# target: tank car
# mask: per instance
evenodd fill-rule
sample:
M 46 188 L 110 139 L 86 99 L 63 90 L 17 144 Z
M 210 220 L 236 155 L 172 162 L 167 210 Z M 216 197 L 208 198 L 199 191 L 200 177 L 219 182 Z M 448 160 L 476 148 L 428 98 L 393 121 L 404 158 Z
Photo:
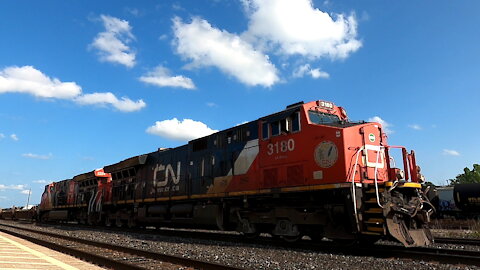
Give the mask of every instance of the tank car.
M 52 204 L 53 197 L 60 195 L 55 185 L 53 190 L 47 187 L 40 211 L 47 220 L 54 211 L 67 211 L 56 216 L 66 219 L 79 218 L 109 225 L 124 226 L 214 226 L 221 230 L 236 230 L 250 237 L 265 232 L 292 241 L 306 235 L 315 240 L 324 237 L 340 241 L 373 241 L 383 238 L 393 238 L 407 246 L 421 246 L 430 244 L 432 240 L 428 225 L 433 209 L 421 190 L 423 178 L 417 165 L 414 151 L 408 152 L 405 147 L 388 145 L 381 123 L 353 122 L 348 119 L 346 111 L 331 102 L 320 100 L 306 103 L 302 102 L 287 106 L 285 110 L 191 141 L 185 145 L 170 149 L 161 149 L 104 167 L 106 178 L 90 176 L 92 189 L 90 197 L 75 188 L 69 191 L 76 200 Z M 395 168 L 393 160 L 395 151 L 400 157 L 402 168 Z M 75 178 L 66 185 L 80 186 L 80 180 Z M 106 191 L 99 193 L 101 180 Z
M 461 210 L 465 215 L 470 216 L 474 216 L 478 217 L 480 214 L 480 183 L 472 183 L 470 184 L 455 184 L 453 188 L 453 197 L 456 207 Z

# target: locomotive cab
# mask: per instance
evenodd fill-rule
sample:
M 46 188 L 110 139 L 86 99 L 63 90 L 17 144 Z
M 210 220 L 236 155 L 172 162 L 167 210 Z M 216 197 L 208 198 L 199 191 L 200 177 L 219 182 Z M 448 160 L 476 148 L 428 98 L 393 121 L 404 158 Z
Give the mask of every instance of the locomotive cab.
M 290 186 L 295 190 L 318 189 L 316 203 L 318 212 L 325 220 L 320 228 L 312 229 L 321 231 L 325 237 L 335 239 L 347 239 L 353 237 L 360 239 L 376 239 L 393 237 L 407 246 L 420 246 L 430 244 L 432 239 L 429 231 L 426 227 L 433 208 L 422 192 L 420 181 L 423 179 L 416 164 L 414 152 L 408 153 L 404 147 L 390 146 L 380 123 L 354 122 L 349 120 L 345 110 L 327 101 L 315 101 L 307 103 L 297 103 L 287 107 L 285 111 L 263 118 L 261 129 L 260 152 L 260 169 L 263 174 L 261 188 L 272 188 Z M 396 149 L 400 149 L 403 169 L 396 168 L 392 160 Z M 322 199 L 336 192 L 336 198 Z M 349 198 L 346 202 L 338 198 Z
M 422 184 L 424 177 L 420 173 L 420 168 L 416 163 L 414 151 L 408 153 L 405 147 L 397 146 L 388 146 L 387 137 L 379 123 L 352 122 L 348 120 L 345 110 L 329 102 L 318 101 L 313 104 L 306 104 L 307 114 L 310 126 L 318 134 L 314 143 L 318 143 L 314 152 L 313 178 L 327 182 L 334 182 L 340 179 L 351 184 L 351 191 L 356 228 L 360 235 L 373 237 L 392 237 L 407 246 L 421 246 L 432 243 L 432 237 L 427 227 L 434 209 L 422 191 Z M 403 165 L 402 169 L 396 167 L 393 157 L 395 150 L 400 152 L 399 156 Z

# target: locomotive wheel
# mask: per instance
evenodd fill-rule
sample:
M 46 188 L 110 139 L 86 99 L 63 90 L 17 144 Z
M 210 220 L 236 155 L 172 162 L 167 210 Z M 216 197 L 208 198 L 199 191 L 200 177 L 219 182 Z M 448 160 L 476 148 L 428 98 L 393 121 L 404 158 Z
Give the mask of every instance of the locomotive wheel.
M 121 228 L 124 224 L 123 225 L 123 221 L 122 221 L 120 216 L 117 216 L 115 220 L 115 225 L 117 228 Z
M 131 229 L 131 228 L 135 228 L 137 226 L 136 221 L 134 218 L 135 217 L 129 217 L 129 218 L 127 222 L 127 227 Z
M 244 236 L 248 239 L 255 239 L 259 237 L 260 233 L 258 232 L 255 232 L 251 233 L 243 233 Z
M 303 236 L 300 234 L 296 236 L 281 236 L 282 239 L 287 242 L 292 243 L 299 241 Z
M 111 220 L 109 216 L 107 216 L 104 221 L 104 225 L 107 227 L 111 227 L 112 225 L 112 224 Z

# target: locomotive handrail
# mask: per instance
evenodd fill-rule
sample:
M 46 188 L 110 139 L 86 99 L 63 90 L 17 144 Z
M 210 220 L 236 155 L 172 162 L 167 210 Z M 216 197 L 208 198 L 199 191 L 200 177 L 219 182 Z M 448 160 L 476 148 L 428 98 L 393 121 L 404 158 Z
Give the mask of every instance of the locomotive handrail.
M 381 205 L 379 197 L 378 180 L 378 175 L 377 177 L 378 169 L 378 163 L 381 151 L 382 151 L 382 148 L 386 148 L 382 146 L 378 146 L 378 148 L 376 160 L 374 172 L 374 179 L 376 194 L 377 204 L 378 204 L 380 208 L 385 208 L 383 207 L 385 206 Z
M 410 168 L 408 162 L 408 157 L 407 159 L 408 154 L 406 148 L 403 146 L 386 146 L 387 151 L 388 153 L 388 149 L 392 148 L 401 149 L 402 151 L 403 164 L 404 168 L 405 178 L 406 181 L 410 179 L 409 174 Z M 413 179 L 413 174 L 412 177 Z
M 356 155 L 355 162 L 352 174 L 352 181 L 351 179 L 352 187 L 352 194 L 354 206 L 354 212 L 357 225 L 357 228 L 360 232 L 360 226 L 358 218 L 357 204 L 356 199 L 355 177 L 356 172 L 358 163 L 358 157 L 360 152 L 363 151 L 364 147 L 364 145 L 357 150 Z

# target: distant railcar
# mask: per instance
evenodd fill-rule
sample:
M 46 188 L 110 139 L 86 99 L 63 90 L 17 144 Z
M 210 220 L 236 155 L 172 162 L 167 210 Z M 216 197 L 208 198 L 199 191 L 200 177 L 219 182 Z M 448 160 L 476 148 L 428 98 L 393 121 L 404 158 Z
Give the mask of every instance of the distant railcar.
M 36 221 L 37 217 L 37 206 L 21 207 L 16 207 L 14 206 L 11 208 L 0 209 L 0 219 L 11 220 Z
M 480 214 L 480 184 L 473 183 L 471 184 L 458 184 L 454 185 L 452 197 L 454 198 L 455 204 L 457 208 L 470 215 L 479 216 Z
M 147 154 L 136 156 L 92 172 L 46 186 L 39 212 L 43 220 L 78 220 L 82 222 L 121 226 L 214 226 L 222 230 L 236 230 L 252 237 L 263 231 L 292 241 L 306 234 L 315 239 L 326 237 L 336 240 L 373 241 L 382 238 L 393 238 L 408 246 L 428 245 L 432 239 L 427 227 L 432 210 L 427 198 L 422 193 L 422 177 L 413 151 L 409 152 L 403 147 L 389 146 L 381 124 L 349 121 L 344 109 L 326 101 L 291 104 L 283 111 L 191 141 L 186 145 L 171 149 L 161 149 Z M 402 169 L 392 166 L 393 152 L 396 148 L 400 154 Z

